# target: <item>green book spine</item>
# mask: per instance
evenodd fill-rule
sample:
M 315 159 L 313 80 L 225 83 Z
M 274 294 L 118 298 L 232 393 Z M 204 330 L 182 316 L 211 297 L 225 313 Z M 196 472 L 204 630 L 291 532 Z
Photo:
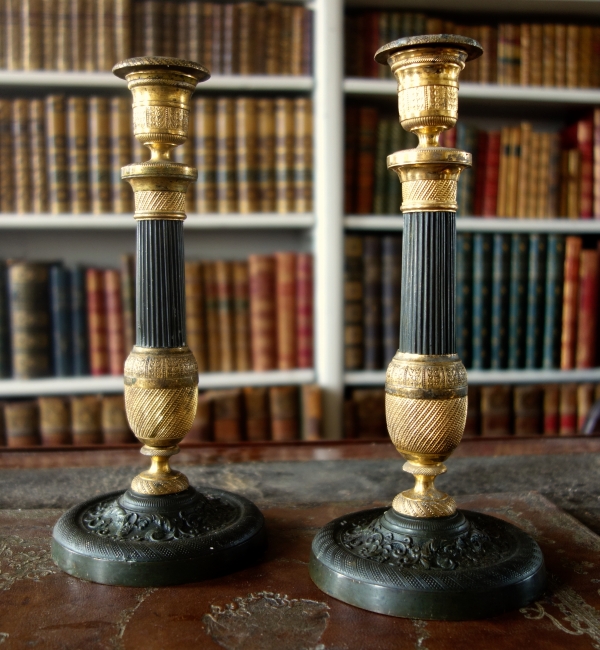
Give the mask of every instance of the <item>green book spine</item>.
M 508 367 L 512 369 L 523 368 L 525 364 L 525 347 L 527 304 L 528 244 L 528 235 L 522 234 L 512 234 L 511 239 L 511 264 L 509 310 L 508 357 Z
M 374 196 L 373 207 L 374 205 L 374 214 L 386 214 L 386 186 L 389 173 L 387 169 L 387 165 L 386 161 L 387 155 L 392 152 L 388 149 L 391 127 L 391 121 L 386 119 L 380 119 L 377 126 L 376 141 L 375 175 Z
M 473 233 L 458 233 L 457 238 L 456 275 L 456 322 L 455 326 L 456 336 L 456 350 L 465 367 L 469 368 L 472 364 L 472 305 L 473 261 Z
M 491 301 L 492 267 L 492 235 L 476 233 L 473 238 L 473 321 L 472 344 L 472 367 L 476 369 L 490 368 Z
M 544 318 L 543 351 L 542 355 L 543 367 L 548 369 L 560 367 L 561 328 L 565 247 L 565 235 L 552 234 L 548 236 L 545 293 Z
M 542 364 L 544 320 L 544 304 L 546 261 L 546 236 L 541 234 L 531 234 L 529 244 L 529 258 L 527 304 L 526 337 L 526 368 L 540 368 Z
M 493 237 L 493 255 L 492 302 L 491 337 L 491 369 L 502 369 L 507 367 L 508 355 L 509 297 L 510 275 L 510 260 L 511 254 L 510 235 L 496 233 Z

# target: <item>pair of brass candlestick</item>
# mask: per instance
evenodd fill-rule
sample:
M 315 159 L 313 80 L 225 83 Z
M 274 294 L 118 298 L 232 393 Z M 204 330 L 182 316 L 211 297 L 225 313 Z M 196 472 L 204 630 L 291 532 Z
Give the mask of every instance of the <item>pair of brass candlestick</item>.
M 460 172 L 471 164 L 470 153 L 439 147 L 439 133 L 457 123 L 458 76 L 466 61 L 482 54 L 477 42 L 460 36 L 439 35 L 400 39 L 378 50 L 376 61 L 390 64 L 397 79 L 401 126 L 419 136 L 418 148 L 388 155 L 388 166 L 399 174 L 403 192 L 404 236 L 400 346 L 388 369 L 386 381 L 386 416 L 390 435 L 398 451 L 407 459 L 404 469 L 415 476 L 415 487 L 396 496 L 391 507 L 359 512 L 331 522 L 313 540 L 310 575 L 321 589 L 340 600 L 377 612 L 400 616 L 449 619 L 476 618 L 523 605 L 537 596 L 544 587 L 544 562 L 537 544 L 516 527 L 482 514 L 457 511 L 455 501 L 435 488 L 434 479 L 446 470 L 443 462 L 462 440 L 467 408 L 467 375 L 454 349 L 454 297 L 456 188 Z M 114 74 L 127 80 L 134 97 L 134 130 L 136 138 L 151 149 L 151 160 L 123 167 L 122 175 L 132 186 L 135 196 L 137 228 L 137 342 L 125 365 L 125 397 L 129 423 L 143 446 L 141 453 L 152 457 L 151 469 L 135 477 L 129 490 L 95 498 L 69 510 L 54 529 L 53 557 L 65 571 L 86 579 L 110 584 L 155 586 L 195 580 L 231 571 L 259 556 L 265 544 L 264 518 L 248 500 L 221 490 L 190 487 L 185 476 L 170 469 L 168 461 L 191 426 L 197 402 L 197 365 L 185 342 L 183 235 L 185 193 L 197 170 L 171 161 L 171 149 L 186 140 L 191 95 L 197 83 L 209 79 L 209 72 L 198 64 L 174 59 L 144 57 L 116 64 Z

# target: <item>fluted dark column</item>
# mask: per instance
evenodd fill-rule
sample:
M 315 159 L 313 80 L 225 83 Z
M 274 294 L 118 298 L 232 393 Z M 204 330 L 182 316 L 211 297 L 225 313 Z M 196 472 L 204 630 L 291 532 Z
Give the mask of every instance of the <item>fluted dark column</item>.
M 186 343 L 185 320 L 185 290 L 184 267 L 183 222 L 176 220 L 139 220 L 137 224 L 136 316 L 136 345 L 144 347 L 161 348 L 181 347 Z
M 401 297 L 400 352 L 427 355 L 443 355 L 455 353 L 455 253 L 456 225 L 454 212 L 415 212 L 404 214 Z

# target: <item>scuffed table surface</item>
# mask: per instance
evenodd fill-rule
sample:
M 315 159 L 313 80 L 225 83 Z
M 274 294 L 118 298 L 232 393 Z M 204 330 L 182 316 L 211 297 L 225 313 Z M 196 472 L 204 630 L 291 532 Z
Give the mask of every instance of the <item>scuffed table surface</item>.
M 444 650 L 491 648 L 587 649 L 600 647 L 600 537 L 537 493 L 512 493 L 458 498 L 460 507 L 494 514 L 518 525 L 536 538 L 542 548 L 551 577 L 551 590 L 544 599 L 524 609 L 484 621 L 452 623 L 426 622 L 392 618 L 359 610 L 323 595 L 309 580 L 307 564 L 312 537 L 320 526 L 347 511 L 379 504 L 351 502 L 332 505 L 263 505 L 271 543 L 263 562 L 232 575 L 202 583 L 157 589 L 111 587 L 84 582 L 59 572 L 49 557 L 50 532 L 60 509 L 0 510 L 0 645 L 4 648 L 28 648 L 155 650 L 170 648 L 191 648 L 239 650 L 308 650 L 399 649 Z

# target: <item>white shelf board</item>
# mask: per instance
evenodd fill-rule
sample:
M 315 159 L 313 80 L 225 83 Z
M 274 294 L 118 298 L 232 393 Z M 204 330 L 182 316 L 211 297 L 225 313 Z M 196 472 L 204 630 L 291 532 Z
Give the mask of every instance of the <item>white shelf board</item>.
M 600 382 L 600 367 L 590 369 L 562 370 L 547 370 L 543 369 L 529 370 L 467 370 L 468 383 L 472 385 L 517 384 L 573 383 L 588 382 Z M 345 384 L 349 386 L 384 386 L 386 370 L 376 371 L 346 371 L 345 376 Z
M 98 215 L 94 214 L 62 215 L 43 214 L 2 214 L 0 218 L 0 230 L 135 230 L 135 221 L 132 214 L 117 215 L 113 214 Z M 185 230 L 226 229 L 303 229 L 312 227 L 314 223 L 314 214 L 254 214 L 190 214 L 185 222 Z
M 25 87 L 29 90 L 33 88 L 62 88 L 113 89 L 127 92 L 127 86 L 123 81 L 109 72 L 89 72 L 71 71 L 67 72 L 51 71 L 14 71 L 0 70 L 0 86 Z M 274 75 L 214 75 L 206 84 L 202 84 L 202 91 L 224 90 L 243 91 L 310 91 L 313 87 L 313 78 L 308 76 Z
M 460 84 L 459 100 L 501 101 L 520 102 L 538 102 L 568 105 L 588 105 L 600 104 L 600 89 L 573 88 L 531 87 L 512 85 L 482 84 L 465 82 Z M 395 96 L 397 92 L 397 84 L 394 79 L 345 78 L 343 84 L 344 91 L 348 94 L 371 95 L 384 95 Z
M 115 393 L 123 391 L 123 376 L 102 376 L 96 377 L 88 376 L 86 377 L 46 378 L 25 380 L 11 379 L 0 379 L 0 398 L 31 397 L 47 395 L 62 395 L 96 393 Z M 199 388 L 203 390 L 249 386 L 300 385 L 315 382 L 315 373 L 313 369 L 294 369 L 283 371 L 278 370 L 259 372 L 223 372 L 203 373 L 199 374 Z
M 532 233 L 592 234 L 600 234 L 600 219 L 531 219 L 509 218 L 457 217 L 456 222 L 458 232 L 482 232 L 515 233 L 519 232 Z M 374 231 L 378 230 L 389 231 L 403 231 L 403 216 L 361 215 L 359 216 L 348 216 L 344 218 L 344 227 L 348 229 Z

